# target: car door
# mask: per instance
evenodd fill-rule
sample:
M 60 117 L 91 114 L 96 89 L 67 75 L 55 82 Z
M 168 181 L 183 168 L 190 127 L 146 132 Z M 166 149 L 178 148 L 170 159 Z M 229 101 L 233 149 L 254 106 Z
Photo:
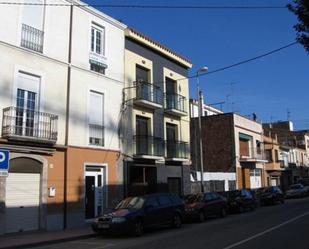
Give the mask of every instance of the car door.
M 154 226 L 159 224 L 159 222 L 161 215 L 160 210 L 160 206 L 158 200 L 156 196 L 149 196 L 146 200 L 144 207 L 144 213 L 145 211 L 144 220 L 144 225 L 148 227 Z
M 244 206 L 247 208 L 251 207 L 253 203 L 253 198 L 252 196 L 247 190 L 243 189 L 241 191 L 241 196 Z
M 205 193 L 204 196 L 204 209 L 206 216 L 210 216 L 215 214 L 215 206 L 214 197 L 212 193 Z
M 212 193 L 213 199 L 213 209 L 215 210 L 213 210 L 216 215 L 221 213 L 222 208 L 223 204 L 222 198 L 216 193 L 214 192 Z
M 160 214 L 159 220 L 160 224 L 166 224 L 171 222 L 173 218 L 174 214 L 173 212 L 174 212 L 172 205 L 172 202 L 168 195 L 164 194 L 159 194 L 158 197 L 159 204 Z

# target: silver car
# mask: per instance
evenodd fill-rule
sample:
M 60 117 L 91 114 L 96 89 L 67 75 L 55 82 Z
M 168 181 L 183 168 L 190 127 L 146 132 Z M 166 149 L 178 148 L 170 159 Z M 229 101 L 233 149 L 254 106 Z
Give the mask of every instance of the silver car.
M 286 194 L 286 198 L 299 198 L 307 196 L 307 189 L 301 184 L 293 184 L 295 185 L 291 185 L 289 190 L 287 190 Z

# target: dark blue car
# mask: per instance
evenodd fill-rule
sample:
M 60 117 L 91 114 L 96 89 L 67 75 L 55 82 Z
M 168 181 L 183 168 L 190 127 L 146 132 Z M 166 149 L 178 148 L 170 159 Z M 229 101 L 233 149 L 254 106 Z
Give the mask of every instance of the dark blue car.
M 110 233 L 125 234 L 129 233 L 138 236 L 142 235 L 145 228 L 163 225 L 171 225 L 172 227 L 179 228 L 181 227 L 184 214 L 184 204 L 182 200 L 174 194 L 168 193 L 158 193 L 137 197 L 129 197 L 120 202 L 114 210 L 113 212 L 104 215 L 96 220 L 92 225 L 92 227 L 95 232 L 105 234 Z

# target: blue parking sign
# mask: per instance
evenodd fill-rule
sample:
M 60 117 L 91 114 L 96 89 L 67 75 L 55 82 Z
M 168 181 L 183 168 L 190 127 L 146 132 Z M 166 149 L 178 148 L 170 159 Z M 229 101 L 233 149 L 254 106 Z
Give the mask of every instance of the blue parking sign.
M 9 169 L 9 151 L 7 150 L 0 149 L 0 171 L 8 171 Z

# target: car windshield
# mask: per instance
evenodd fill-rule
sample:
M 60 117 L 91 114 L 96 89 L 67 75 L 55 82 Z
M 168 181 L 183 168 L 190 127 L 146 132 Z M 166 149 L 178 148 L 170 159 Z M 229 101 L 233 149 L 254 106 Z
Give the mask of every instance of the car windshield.
M 145 201 L 145 199 L 141 197 L 130 197 L 125 199 L 118 204 L 115 209 L 117 210 L 120 209 L 140 209 L 142 208 Z
M 185 203 L 190 204 L 197 202 L 198 202 L 202 201 L 203 197 L 203 195 L 189 195 L 184 198 L 185 202 Z
M 290 189 L 302 189 L 302 186 L 297 184 L 298 185 L 292 185 L 291 184 Z

